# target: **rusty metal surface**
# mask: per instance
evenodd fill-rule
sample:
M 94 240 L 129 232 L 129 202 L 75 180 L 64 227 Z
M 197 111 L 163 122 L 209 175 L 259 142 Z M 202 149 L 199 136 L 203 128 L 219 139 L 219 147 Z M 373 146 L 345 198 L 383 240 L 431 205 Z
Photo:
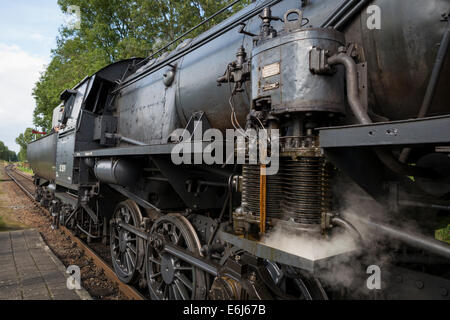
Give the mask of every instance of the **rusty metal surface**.
M 316 47 L 328 51 L 332 54 L 337 53 L 339 47 L 345 45 L 344 35 L 334 30 L 314 29 L 302 29 L 297 31 L 266 40 L 254 49 L 252 53 L 252 99 L 255 100 L 264 97 L 271 97 L 272 105 L 275 113 L 306 111 L 324 111 L 340 113 L 345 113 L 344 84 L 344 72 L 343 68 L 337 68 L 337 73 L 332 76 L 323 77 L 313 74 L 310 70 L 310 49 Z M 278 64 L 278 68 L 269 68 L 277 71 L 266 72 L 267 67 Z
M 381 30 L 368 30 L 367 25 L 368 16 L 365 9 L 345 31 L 346 40 L 350 42 L 354 41 L 363 45 L 368 64 L 369 88 L 371 92 L 370 104 L 375 112 L 392 120 L 399 120 L 417 116 L 422 103 L 439 47 L 447 23 L 442 21 L 442 14 L 450 12 L 449 0 L 431 0 L 427 1 L 415 0 L 375 0 L 370 3 L 379 6 L 381 10 Z M 437 115 L 449 112 L 448 105 L 450 74 L 450 58 L 447 57 L 429 115 Z

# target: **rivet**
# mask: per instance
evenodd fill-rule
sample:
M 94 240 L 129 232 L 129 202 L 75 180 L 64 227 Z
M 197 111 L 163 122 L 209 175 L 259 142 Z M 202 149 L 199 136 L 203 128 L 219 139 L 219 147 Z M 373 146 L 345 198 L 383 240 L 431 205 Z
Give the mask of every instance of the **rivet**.
M 420 281 L 416 281 L 416 284 L 417 288 L 422 289 L 424 287 L 424 283 L 423 282 L 419 280 Z

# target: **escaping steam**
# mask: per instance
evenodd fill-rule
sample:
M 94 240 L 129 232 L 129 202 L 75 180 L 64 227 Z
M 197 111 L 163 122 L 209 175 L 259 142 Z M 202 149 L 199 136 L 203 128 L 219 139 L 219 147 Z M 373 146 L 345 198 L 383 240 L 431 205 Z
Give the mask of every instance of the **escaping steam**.
M 382 266 L 388 264 L 391 258 L 384 249 L 383 236 L 374 233 L 355 218 L 359 216 L 372 217 L 379 221 L 387 221 L 386 211 L 374 200 L 355 184 L 346 182 L 336 181 L 335 187 L 340 191 L 333 193 L 341 198 L 338 199 L 340 216 L 349 221 L 356 227 L 362 236 L 364 243 L 362 243 L 348 232 L 336 226 L 328 237 L 314 237 L 310 235 L 289 233 L 281 227 L 275 227 L 262 241 L 267 245 L 298 256 L 315 261 L 326 259 L 326 267 L 316 275 L 324 283 L 332 287 L 344 287 L 351 291 L 363 294 L 369 294 L 365 281 L 367 277 L 366 270 L 367 266 L 372 265 Z M 364 259 L 360 254 L 364 252 Z

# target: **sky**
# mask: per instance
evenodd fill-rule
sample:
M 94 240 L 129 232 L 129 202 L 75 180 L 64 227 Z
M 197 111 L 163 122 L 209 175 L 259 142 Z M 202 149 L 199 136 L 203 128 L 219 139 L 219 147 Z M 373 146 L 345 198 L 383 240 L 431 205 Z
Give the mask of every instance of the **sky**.
M 51 58 L 51 49 L 55 48 L 59 28 L 64 24 L 67 18 L 60 10 L 56 0 L 0 0 L 0 141 L 4 142 L 10 150 L 18 152 L 20 148 L 15 142 L 15 138 L 28 127 L 33 127 L 32 118 L 35 102 L 32 96 L 32 89 Z

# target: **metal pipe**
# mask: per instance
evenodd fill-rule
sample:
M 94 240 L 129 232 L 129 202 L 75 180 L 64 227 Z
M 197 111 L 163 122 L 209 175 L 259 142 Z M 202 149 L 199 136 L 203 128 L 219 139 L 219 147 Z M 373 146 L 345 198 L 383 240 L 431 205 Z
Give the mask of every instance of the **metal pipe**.
M 450 259 L 450 245 L 424 236 L 420 234 L 408 231 L 404 231 L 400 229 L 381 223 L 375 222 L 355 215 L 351 215 L 351 216 L 375 231 L 383 234 L 391 238 L 398 240 L 407 244 L 413 247 L 427 251 L 448 259 Z
M 64 226 L 67 226 L 67 224 L 73 216 L 77 211 L 79 209 L 79 205 L 77 205 L 75 209 L 70 213 L 67 219 L 65 217 L 64 221 L 65 219 L 64 223 Z
M 353 113 L 361 124 L 371 124 L 372 121 L 365 110 L 360 98 L 359 93 L 358 84 L 357 67 L 355 62 L 351 57 L 344 53 L 340 53 L 333 56 L 328 59 L 328 62 L 330 65 L 343 64 L 346 70 L 347 92 L 348 101 Z
M 334 25 L 334 29 L 337 30 L 341 31 L 346 25 L 349 21 L 353 19 L 356 15 L 360 13 L 360 12 L 369 2 L 374 0 L 362 0 L 355 6 L 338 22 Z
M 124 137 L 118 134 L 105 133 L 105 137 L 113 139 L 116 139 L 122 142 L 123 142 L 134 145 L 141 146 L 147 146 L 147 144 L 141 142 L 130 138 Z
M 321 28 L 325 28 L 332 27 L 336 21 L 342 17 L 348 10 L 352 6 L 357 2 L 361 0 L 346 0 L 337 7 L 327 18 L 321 26 Z
M 79 224 L 77 224 L 77 228 L 89 237 L 94 239 L 98 239 L 100 238 L 99 236 L 95 236 L 91 234 L 87 231 L 82 228 Z
M 328 62 L 330 65 L 343 64 L 346 70 L 347 94 L 348 101 L 353 113 L 361 125 L 362 124 L 367 125 L 373 123 L 363 105 L 359 95 L 357 68 L 356 64 L 353 59 L 345 53 L 340 53 L 328 58 Z M 409 166 L 401 163 L 390 153 L 385 150 L 379 149 L 375 149 L 374 151 L 383 164 L 391 170 L 401 175 L 411 176 L 426 177 L 432 178 L 438 176 L 436 172 L 432 169 Z
M 330 222 L 345 229 L 351 233 L 353 233 L 360 242 L 363 242 L 363 239 L 360 233 L 355 226 L 354 227 L 351 223 L 344 219 L 339 217 L 333 217 Z
M 418 115 L 418 118 L 423 118 L 427 113 L 431 105 L 437 86 L 439 79 L 445 60 L 448 50 L 450 42 L 450 28 L 447 24 L 447 28 L 443 35 L 440 46 L 433 69 L 423 102 Z
M 398 203 L 401 206 L 406 206 L 417 207 L 433 209 L 437 210 L 450 211 L 450 206 L 448 205 L 444 205 L 432 203 L 428 203 L 411 200 L 399 200 Z
M 380 149 L 375 149 L 374 151 L 378 157 L 383 163 L 387 167 L 392 171 L 398 174 L 405 176 L 410 176 L 430 178 L 439 178 L 440 174 L 431 168 L 425 168 L 416 166 L 412 166 L 404 164 L 398 161 L 391 153 L 386 150 Z
M 447 27 L 443 35 L 433 69 L 426 91 L 423 102 L 419 111 L 417 118 L 421 118 L 425 117 L 428 112 L 433 100 L 437 86 L 439 82 L 440 75 L 442 70 L 448 50 L 450 42 L 450 25 L 447 23 Z M 407 160 L 411 151 L 411 148 L 404 148 L 399 158 L 399 162 L 405 163 Z
M 128 138 L 120 136 L 120 141 L 131 144 L 141 146 L 146 146 L 147 144 Z

